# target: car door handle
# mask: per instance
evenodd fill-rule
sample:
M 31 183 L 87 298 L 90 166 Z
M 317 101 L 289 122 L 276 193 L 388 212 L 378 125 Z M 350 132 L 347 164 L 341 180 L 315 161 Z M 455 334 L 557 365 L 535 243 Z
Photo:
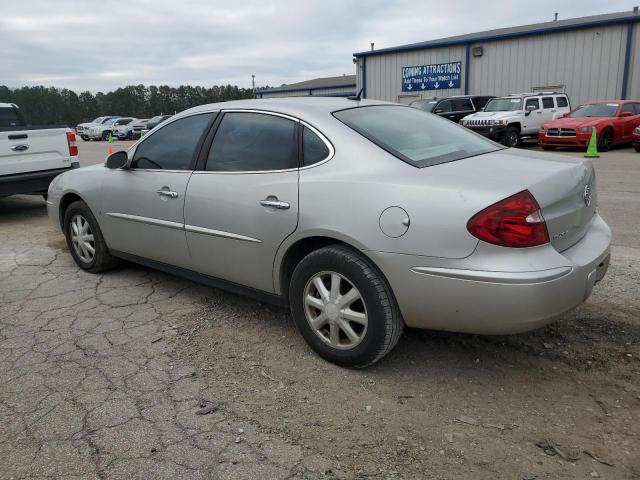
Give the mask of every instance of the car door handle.
M 156 193 L 161 196 L 165 196 L 171 198 L 176 198 L 179 196 L 177 192 L 173 191 L 165 190 L 158 190 Z
M 264 199 L 266 200 L 261 200 L 260 203 L 262 206 L 275 208 L 278 209 L 285 210 L 290 208 L 290 204 L 289 203 L 277 200 L 278 199 L 274 200 Z

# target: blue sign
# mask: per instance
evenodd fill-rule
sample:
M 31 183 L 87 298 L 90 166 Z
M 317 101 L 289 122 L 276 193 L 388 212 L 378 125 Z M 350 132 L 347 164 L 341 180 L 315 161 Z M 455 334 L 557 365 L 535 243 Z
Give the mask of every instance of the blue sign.
M 460 88 L 461 84 L 461 61 L 419 66 L 402 67 L 402 92 L 412 92 L 430 90 L 436 90 Z

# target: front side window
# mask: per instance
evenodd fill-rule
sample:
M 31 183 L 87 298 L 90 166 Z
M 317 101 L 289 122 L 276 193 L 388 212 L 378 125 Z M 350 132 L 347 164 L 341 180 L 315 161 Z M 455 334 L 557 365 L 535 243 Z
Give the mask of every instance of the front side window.
M 572 112 L 571 111 L 570 117 L 582 118 L 583 117 L 615 117 L 620 104 L 612 103 L 610 104 L 592 104 L 582 105 L 577 108 Z
M 137 148 L 130 168 L 147 169 L 178 170 L 190 170 L 192 163 L 199 142 L 213 116 L 212 112 L 186 117 L 175 121 L 162 127 L 147 137 Z
M 622 112 L 628 112 L 632 114 L 632 115 L 636 115 L 635 109 L 633 104 L 628 103 L 628 104 L 623 105 Z
M 435 107 L 434 112 L 435 113 L 450 113 L 452 110 L 452 102 L 448 100 L 443 100 Z
M 267 114 L 244 112 L 233 112 L 225 114 L 219 126 L 209 153 L 206 165 L 206 171 L 263 171 L 284 170 L 298 167 L 297 129 L 294 121 L 283 117 Z
M 457 99 L 453 101 L 454 105 L 454 111 L 472 111 L 473 109 L 473 105 L 470 99 L 465 98 L 463 99 Z
M 303 126 L 303 165 L 306 166 L 315 164 L 326 159 L 330 154 L 330 150 L 322 139 L 306 126 Z
M 462 159 L 499 150 L 503 147 L 456 124 L 436 116 L 426 114 L 415 109 L 398 106 L 372 106 L 355 108 L 335 112 L 334 116 L 349 127 L 391 154 L 411 165 L 421 168 Z
M 525 110 L 531 110 L 529 109 L 538 110 L 540 107 L 539 99 L 535 98 L 530 98 L 526 100 L 525 106 Z
M 554 102 L 553 97 L 543 97 L 542 100 L 542 104 L 544 109 L 550 109 L 554 108 Z
M 518 98 L 513 98 L 507 97 L 505 98 L 496 98 L 492 99 L 486 104 L 485 109 L 486 112 L 490 112 L 511 111 L 521 110 L 522 106 L 522 99 Z

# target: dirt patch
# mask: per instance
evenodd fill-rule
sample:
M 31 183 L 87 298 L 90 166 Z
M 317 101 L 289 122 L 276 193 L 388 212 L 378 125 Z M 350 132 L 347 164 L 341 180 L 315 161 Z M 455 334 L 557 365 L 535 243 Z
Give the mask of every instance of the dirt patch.
M 596 478 L 636 478 L 640 473 L 640 427 L 636 419 L 640 411 L 639 360 L 640 325 L 619 320 L 614 306 L 603 300 L 598 305 L 586 305 L 558 323 L 530 334 L 505 337 L 485 337 L 409 330 L 394 351 L 383 362 L 367 370 L 346 370 L 322 361 L 304 344 L 285 310 L 276 309 L 218 291 L 202 311 L 181 323 L 181 352 L 191 358 L 211 390 L 237 414 L 302 447 L 318 451 L 334 463 L 325 466 L 325 474 L 354 478 Z M 563 455 L 541 446 L 554 445 Z

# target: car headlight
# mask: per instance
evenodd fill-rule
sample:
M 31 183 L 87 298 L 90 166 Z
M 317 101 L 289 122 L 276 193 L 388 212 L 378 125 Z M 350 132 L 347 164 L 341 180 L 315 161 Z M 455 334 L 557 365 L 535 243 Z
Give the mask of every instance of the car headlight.
M 580 130 L 581 133 L 591 133 L 592 131 L 595 127 L 581 127 Z
M 638 127 L 636 127 L 633 132 L 635 134 L 636 134 L 640 135 L 640 126 Z
M 497 121 L 492 121 L 491 124 L 502 125 L 506 126 L 507 124 L 508 126 L 508 121 L 506 120 L 495 120 Z

